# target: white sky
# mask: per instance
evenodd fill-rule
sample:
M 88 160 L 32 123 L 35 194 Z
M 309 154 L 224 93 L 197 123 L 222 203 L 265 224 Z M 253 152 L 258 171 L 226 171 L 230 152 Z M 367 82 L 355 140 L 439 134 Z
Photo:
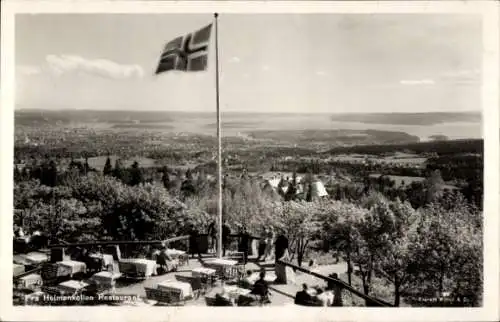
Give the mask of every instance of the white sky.
M 377 112 L 481 111 L 480 78 L 482 42 L 481 17 L 469 15 L 379 14 L 375 15 L 334 14 L 311 15 L 232 14 L 219 16 L 219 38 L 221 81 L 221 107 L 225 111 L 340 113 Z M 153 76 L 164 43 L 175 37 L 194 31 L 212 21 L 212 15 L 187 14 L 45 14 L 41 15 L 16 15 L 16 105 L 20 107 L 57 109 L 68 108 L 103 109 L 213 111 L 215 106 L 214 54 L 212 49 L 208 72 L 184 74 L 176 72 Z

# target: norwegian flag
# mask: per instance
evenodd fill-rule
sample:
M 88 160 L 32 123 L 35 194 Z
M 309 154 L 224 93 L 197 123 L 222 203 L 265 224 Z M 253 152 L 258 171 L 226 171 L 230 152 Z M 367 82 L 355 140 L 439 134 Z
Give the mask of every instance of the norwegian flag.
M 201 71 L 206 70 L 207 66 L 208 50 L 212 24 L 211 24 L 199 30 L 189 34 L 175 38 L 166 44 L 162 53 L 158 66 L 156 70 L 156 74 L 172 70 L 187 71 Z

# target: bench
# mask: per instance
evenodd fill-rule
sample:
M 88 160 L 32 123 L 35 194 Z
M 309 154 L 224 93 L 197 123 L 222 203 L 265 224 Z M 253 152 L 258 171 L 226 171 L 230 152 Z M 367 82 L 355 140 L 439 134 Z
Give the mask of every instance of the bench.
M 233 302 L 231 300 L 224 298 L 217 294 L 213 297 L 205 297 L 205 301 L 207 306 L 224 306 L 226 307 L 230 306 L 234 306 Z
M 134 263 L 123 262 L 119 262 L 118 264 L 118 268 L 121 273 L 122 273 L 124 278 L 127 279 L 145 279 L 146 277 L 144 273 L 139 271 L 137 267 Z
M 156 301 L 160 304 L 179 305 L 184 305 L 186 300 L 181 299 L 181 292 L 176 290 L 164 290 L 156 288 L 145 287 L 146 297 L 147 299 Z

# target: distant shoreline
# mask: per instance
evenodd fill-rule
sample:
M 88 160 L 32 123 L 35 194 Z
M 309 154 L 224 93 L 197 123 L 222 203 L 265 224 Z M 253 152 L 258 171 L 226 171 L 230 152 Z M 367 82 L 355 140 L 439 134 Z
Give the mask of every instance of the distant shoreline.
M 265 113 L 259 112 L 251 113 L 242 111 L 236 112 L 222 112 L 222 125 L 240 124 L 242 128 L 248 128 L 266 121 L 277 122 L 296 122 L 303 117 L 306 124 L 312 120 L 330 124 L 341 123 L 353 123 L 375 125 L 429 126 L 441 124 L 455 124 L 459 123 L 482 124 L 482 117 L 481 112 L 436 112 L 414 113 L 330 113 L 326 114 L 314 113 Z M 202 120 L 215 118 L 215 113 L 211 112 L 171 111 L 137 111 L 115 110 L 64 110 L 23 109 L 15 111 L 15 120 L 17 124 L 24 125 L 46 123 L 57 123 L 66 124 L 74 122 L 79 123 L 128 123 L 132 124 L 147 123 L 174 123 L 180 121 Z M 211 128 L 216 124 L 212 121 L 202 125 Z M 257 120 L 260 116 L 261 120 Z

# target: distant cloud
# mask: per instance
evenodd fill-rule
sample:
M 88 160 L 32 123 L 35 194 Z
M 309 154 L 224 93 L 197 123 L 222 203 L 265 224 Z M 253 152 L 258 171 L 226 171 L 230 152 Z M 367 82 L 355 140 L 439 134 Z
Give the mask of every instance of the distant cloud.
M 22 66 L 18 66 L 17 68 L 17 72 L 23 75 L 30 76 L 37 75 L 41 73 L 41 69 L 39 67 L 33 66 L 24 65 Z
M 461 85 L 479 84 L 480 80 L 480 76 L 481 72 L 480 69 L 465 69 L 461 70 L 448 71 L 444 72 L 440 75 L 441 80 L 449 83 Z
M 423 79 L 419 80 L 401 80 L 400 83 L 402 85 L 434 85 L 435 83 L 435 81 L 431 79 Z
M 322 71 L 316 71 L 315 74 L 319 76 L 325 76 L 326 74 L 326 72 Z
M 263 65 L 262 68 L 263 71 L 267 71 L 270 70 L 270 67 L 267 65 Z
M 119 79 L 142 78 L 144 74 L 142 67 L 138 65 L 123 65 L 109 60 L 101 59 L 97 59 L 93 60 L 74 55 L 46 55 L 46 60 L 49 70 L 56 75 L 61 75 L 69 73 L 82 73 L 115 79 Z
M 250 76 L 250 74 L 248 73 L 244 73 L 243 76 L 243 78 L 249 78 Z
M 233 57 L 229 60 L 231 63 L 238 63 L 240 62 L 240 58 L 235 56 Z
M 453 70 L 445 71 L 439 73 L 435 75 L 434 79 L 429 78 L 423 79 L 417 79 L 401 80 L 400 83 L 402 85 L 433 85 L 437 83 L 441 84 L 456 85 L 474 85 L 479 84 L 480 80 L 480 69 L 461 69 L 457 70 Z

